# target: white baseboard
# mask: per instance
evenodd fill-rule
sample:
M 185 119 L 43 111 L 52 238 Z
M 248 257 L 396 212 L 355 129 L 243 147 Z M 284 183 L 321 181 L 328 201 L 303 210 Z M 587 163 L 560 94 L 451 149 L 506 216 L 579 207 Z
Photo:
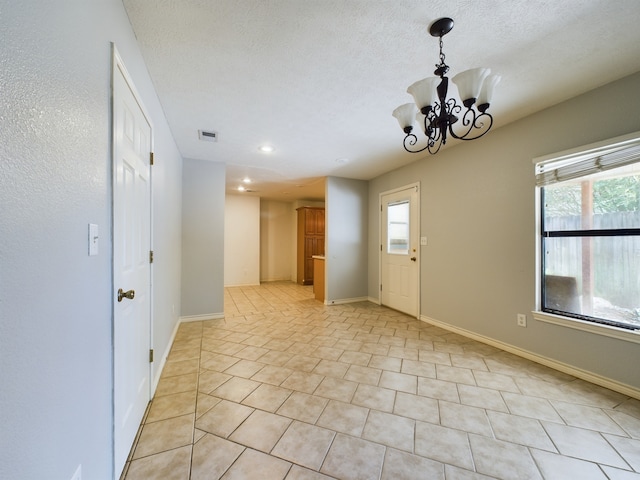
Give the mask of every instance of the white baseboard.
M 358 297 L 354 298 L 339 299 L 329 300 L 325 300 L 325 304 L 328 305 L 333 305 L 344 304 L 360 302 L 367 301 L 369 300 L 369 297 Z
M 154 375 L 152 381 L 152 386 L 151 397 L 153 398 L 159 382 L 161 375 L 174 342 L 181 321 L 178 319 L 171 334 L 170 338 L 164 352 L 162 356 L 159 357 L 154 355 L 154 364 L 156 360 L 158 365 L 154 365 L 153 370 Z
M 433 325 L 492 346 L 543 365 L 592 383 L 640 400 L 640 389 L 576 367 L 520 348 L 473 332 L 462 328 L 458 327 L 421 315 L 420 320 Z
M 224 313 L 211 313 L 209 314 L 196 315 L 186 316 L 181 316 L 179 319 L 179 323 L 182 323 L 209 320 L 220 319 L 224 318 Z
M 161 356 L 154 355 L 154 363 L 157 362 L 153 368 L 153 372 L 151 396 L 153 397 L 157 388 L 157 386 L 171 349 L 175 340 L 180 324 L 183 323 L 208 320 L 225 318 L 223 313 L 217 313 L 215 314 L 210 314 L 186 316 L 179 317 L 174 327 L 165 350 Z

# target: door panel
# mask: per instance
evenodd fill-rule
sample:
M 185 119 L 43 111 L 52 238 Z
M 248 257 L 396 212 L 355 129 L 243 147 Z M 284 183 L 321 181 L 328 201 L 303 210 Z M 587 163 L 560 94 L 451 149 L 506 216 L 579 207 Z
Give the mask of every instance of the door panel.
M 417 185 L 398 191 L 381 195 L 381 251 L 380 255 L 381 287 L 380 299 L 382 304 L 411 315 L 417 317 L 419 312 L 419 195 Z
M 324 209 L 320 210 L 315 211 L 315 215 L 316 219 L 315 223 L 316 227 L 316 234 L 324 236 L 325 226 L 325 213 Z
M 150 337 L 150 265 L 149 261 L 150 243 L 150 174 L 151 128 L 126 78 L 123 67 L 117 58 L 114 62 L 113 95 L 113 223 L 114 249 L 113 253 L 114 305 L 114 469 L 118 476 L 123 467 L 150 398 L 150 365 L 149 361 Z M 133 291 L 130 297 L 118 298 L 118 289 Z
M 315 237 L 313 240 L 312 256 L 323 256 L 324 254 L 324 238 L 322 237 Z

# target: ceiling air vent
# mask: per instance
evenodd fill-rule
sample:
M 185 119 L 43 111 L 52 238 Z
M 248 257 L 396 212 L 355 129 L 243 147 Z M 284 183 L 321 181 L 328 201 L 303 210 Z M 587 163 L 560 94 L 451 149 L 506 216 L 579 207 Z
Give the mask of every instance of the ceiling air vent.
M 198 135 L 200 140 L 205 141 L 213 142 L 217 142 L 218 138 L 218 133 L 214 131 L 210 131 L 198 130 Z

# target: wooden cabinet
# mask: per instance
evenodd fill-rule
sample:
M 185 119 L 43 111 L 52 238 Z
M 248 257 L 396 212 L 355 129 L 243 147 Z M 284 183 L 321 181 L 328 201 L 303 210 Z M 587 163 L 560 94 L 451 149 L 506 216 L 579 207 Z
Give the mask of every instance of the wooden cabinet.
M 301 207 L 297 209 L 298 214 L 297 231 L 297 283 L 304 285 L 309 285 L 313 284 L 314 276 L 314 255 L 324 256 L 325 209 L 317 207 Z

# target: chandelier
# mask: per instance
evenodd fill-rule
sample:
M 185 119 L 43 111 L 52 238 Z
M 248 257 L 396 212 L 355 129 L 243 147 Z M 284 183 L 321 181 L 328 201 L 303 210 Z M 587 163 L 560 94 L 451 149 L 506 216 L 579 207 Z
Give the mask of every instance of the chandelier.
M 415 102 L 402 105 L 393 111 L 393 115 L 398 121 L 406 135 L 403 142 L 405 150 L 411 153 L 417 153 L 426 150 L 435 155 L 446 142 L 448 135 L 458 140 L 473 140 L 481 137 L 489 131 L 493 123 L 493 117 L 487 112 L 495 88 L 501 77 L 497 75 L 490 75 L 490 68 L 475 68 L 459 73 L 451 79 L 457 86 L 462 105 L 458 104 L 454 98 L 447 99 L 449 79 L 446 75 L 450 68 L 445 62 L 442 37 L 450 32 L 454 24 L 453 19 L 444 17 L 434 21 L 429 28 L 429 33 L 435 37 L 439 37 L 440 63 L 436 64 L 435 77 L 429 77 L 418 81 L 408 87 L 407 92 L 411 94 Z M 416 147 L 418 139 L 413 132 L 414 121 L 416 121 L 427 138 L 427 144 L 422 148 Z M 466 110 L 459 119 L 463 106 Z

